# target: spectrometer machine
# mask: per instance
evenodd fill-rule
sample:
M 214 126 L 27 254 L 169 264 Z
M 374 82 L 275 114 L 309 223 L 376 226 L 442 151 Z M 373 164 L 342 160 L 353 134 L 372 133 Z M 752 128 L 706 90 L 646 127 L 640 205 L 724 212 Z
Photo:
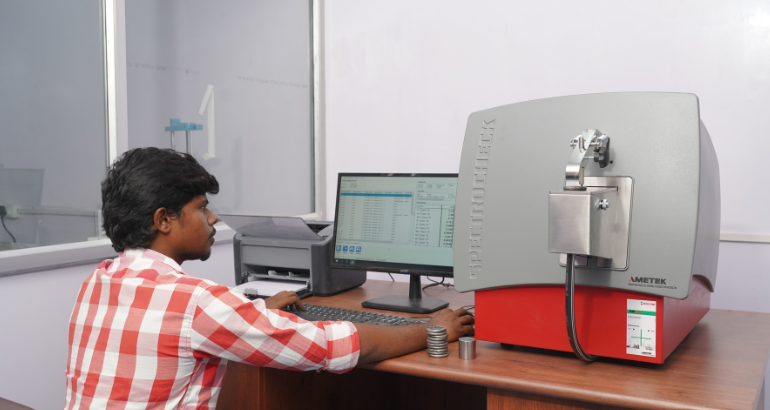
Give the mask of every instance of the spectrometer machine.
M 580 358 L 589 362 L 601 356 L 661 364 L 708 311 L 716 281 L 720 219 L 720 193 L 718 161 L 708 132 L 700 120 L 698 99 L 694 94 L 638 92 L 583 95 L 551 98 L 508 105 L 473 113 L 469 116 L 460 164 L 454 224 L 454 278 L 457 291 L 475 291 L 476 335 L 478 339 L 515 345 L 574 352 Z

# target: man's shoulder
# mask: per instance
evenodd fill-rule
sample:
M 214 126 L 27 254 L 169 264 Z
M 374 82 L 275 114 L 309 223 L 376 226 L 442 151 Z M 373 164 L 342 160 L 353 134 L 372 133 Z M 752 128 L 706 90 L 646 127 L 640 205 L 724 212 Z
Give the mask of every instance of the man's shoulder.
M 162 258 L 155 252 L 144 250 L 132 250 L 120 254 L 117 258 L 104 261 L 98 265 L 94 273 L 98 276 L 107 277 L 111 280 L 132 281 L 136 280 L 146 285 L 172 285 L 205 289 L 219 285 L 211 281 L 186 274 L 179 265 L 167 258 Z

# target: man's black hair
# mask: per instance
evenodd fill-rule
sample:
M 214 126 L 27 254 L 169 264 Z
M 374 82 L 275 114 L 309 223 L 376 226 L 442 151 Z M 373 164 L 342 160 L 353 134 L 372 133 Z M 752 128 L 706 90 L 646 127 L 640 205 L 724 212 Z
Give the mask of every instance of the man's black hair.
M 215 177 L 209 173 L 190 155 L 172 150 L 148 147 L 129 150 L 115 161 L 102 184 L 102 197 L 103 227 L 107 235 L 112 241 L 114 249 L 118 252 L 132 248 L 145 248 L 149 246 L 157 233 L 152 227 L 154 214 L 158 208 L 165 207 L 172 217 L 178 216 L 184 206 L 196 197 L 207 193 L 216 194 L 219 190 L 219 185 Z

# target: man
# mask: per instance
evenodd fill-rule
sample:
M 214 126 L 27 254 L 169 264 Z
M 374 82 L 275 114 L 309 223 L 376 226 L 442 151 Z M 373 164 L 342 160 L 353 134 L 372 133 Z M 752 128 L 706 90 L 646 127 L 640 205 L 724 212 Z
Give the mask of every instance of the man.
M 104 228 L 120 257 L 101 263 L 82 285 L 70 321 L 66 408 L 157 408 L 214 409 L 228 360 L 264 366 L 296 370 L 348 371 L 357 364 L 382 360 L 426 348 L 426 325 L 441 325 L 447 328 L 450 342 L 471 331 L 473 319 L 465 310 L 445 310 L 434 315 L 428 324 L 390 327 L 342 322 L 309 322 L 278 309 L 288 306 L 305 309 L 295 292 L 283 292 L 269 299 L 250 301 L 237 290 L 186 275 L 180 264 L 187 260 L 209 259 L 218 217 L 209 210 L 206 194 L 216 194 L 219 189 L 218 181 L 189 155 L 155 148 L 143 148 L 129 151 L 116 161 L 102 184 Z

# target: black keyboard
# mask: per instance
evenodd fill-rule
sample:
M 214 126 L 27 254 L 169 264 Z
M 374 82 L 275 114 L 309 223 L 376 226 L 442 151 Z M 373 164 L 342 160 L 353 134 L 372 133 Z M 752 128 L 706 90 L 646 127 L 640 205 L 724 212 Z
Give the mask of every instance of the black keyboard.
M 395 326 L 415 324 L 425 324 L 427 320 L 418 319 L 370 312 L 360 311 L 316 305 L 308 304 L 304 304 L 306 311 L 302 311 L 285 308 L 282 310 L 296 315 L 301 318 L 310 321 L 347 321 L 355 323 L 364 323 L 391 326 Z

